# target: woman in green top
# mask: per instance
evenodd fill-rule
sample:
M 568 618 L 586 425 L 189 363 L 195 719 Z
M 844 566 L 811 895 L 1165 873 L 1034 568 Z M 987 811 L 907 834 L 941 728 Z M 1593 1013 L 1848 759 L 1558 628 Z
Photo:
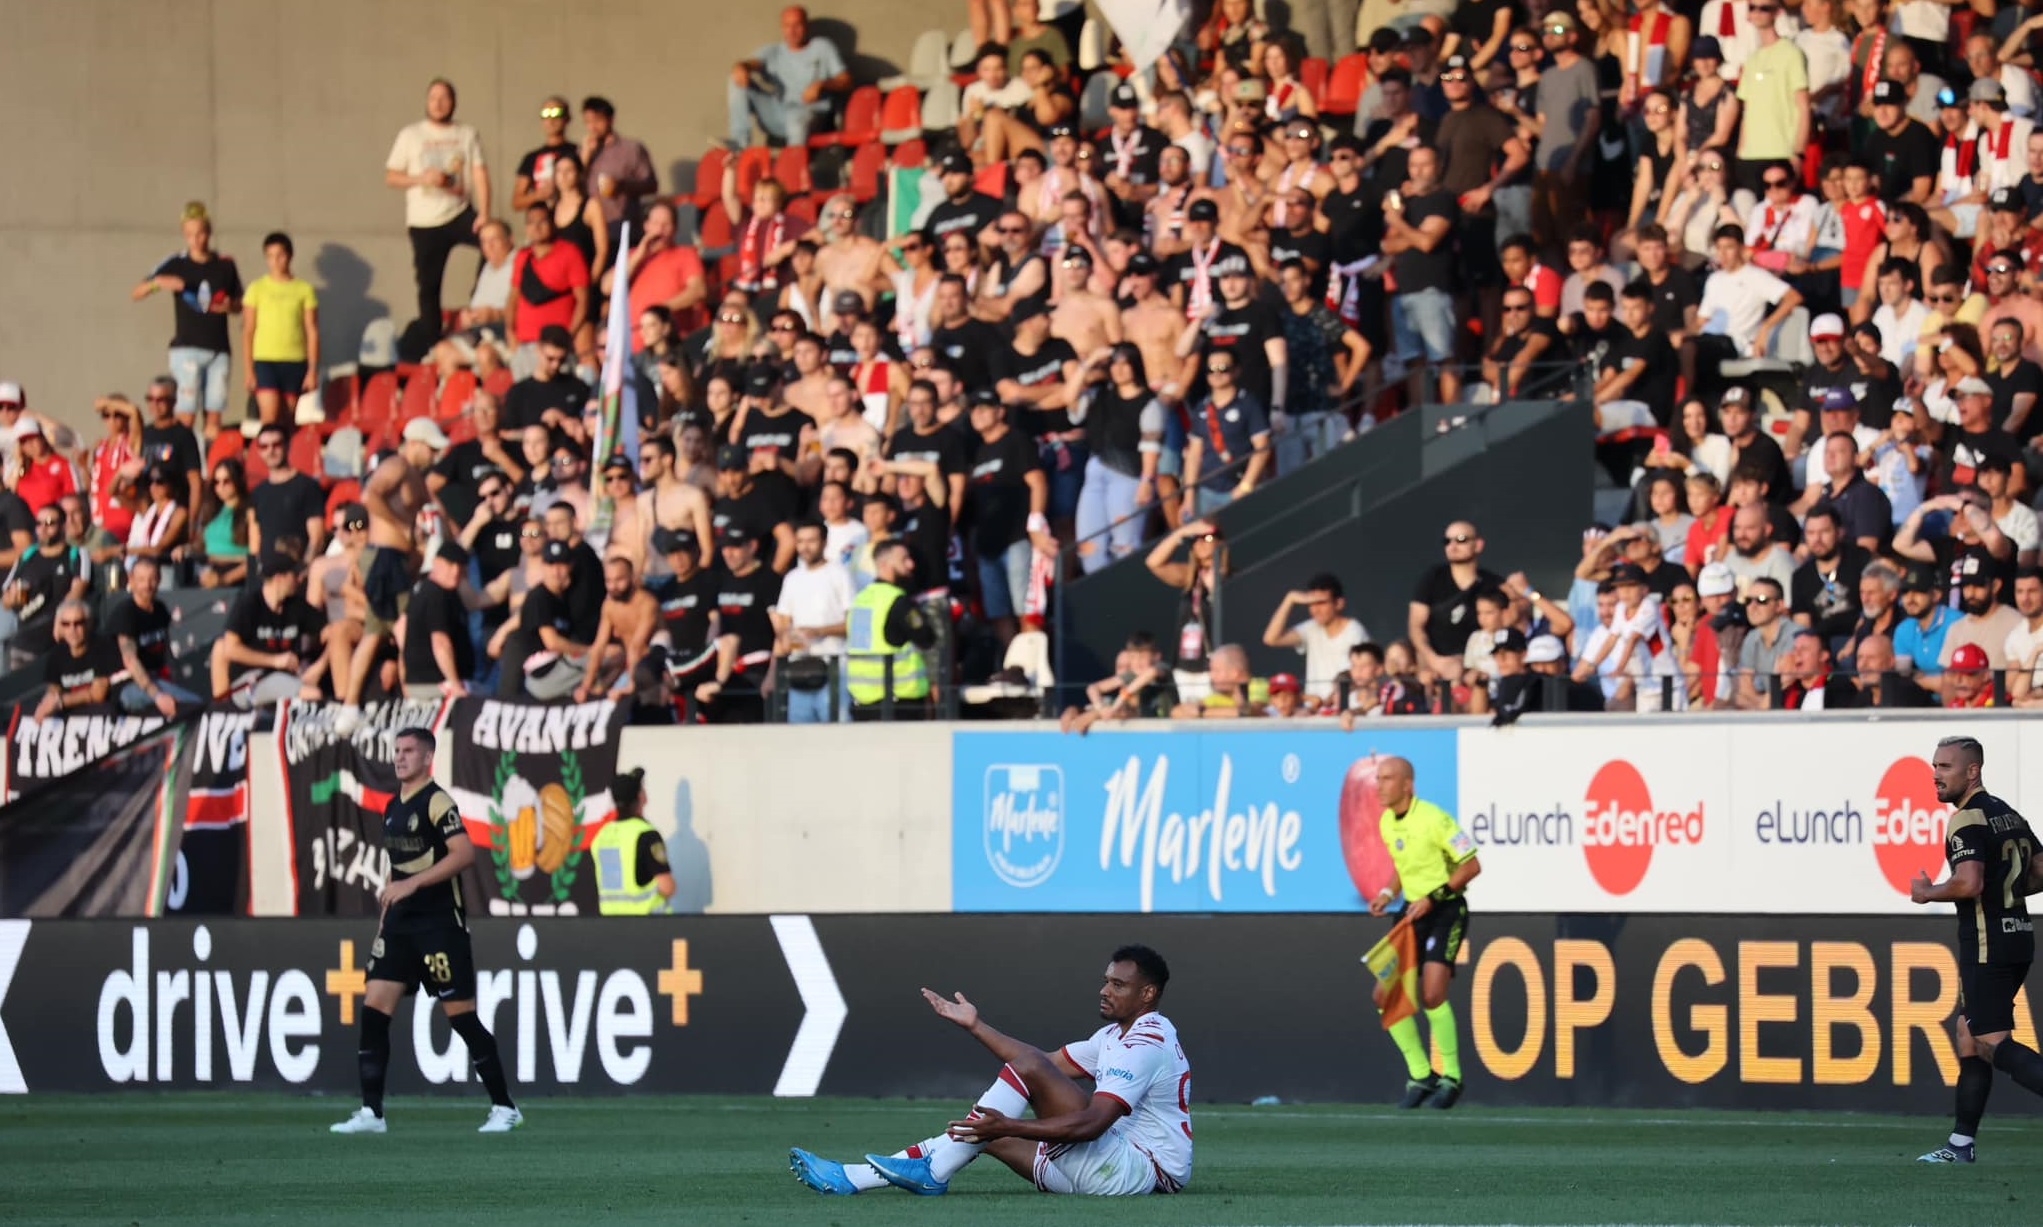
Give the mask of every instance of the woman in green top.
M 215 466 L 211 479 L 202 497 L 199 520 L 202 525 L 203 558 L 199 561 L 201 586 L 210 588 L 239 586 L 247 579 L 250 535 L 253 512 L 243 466 L 238 460 L 227 459 Z

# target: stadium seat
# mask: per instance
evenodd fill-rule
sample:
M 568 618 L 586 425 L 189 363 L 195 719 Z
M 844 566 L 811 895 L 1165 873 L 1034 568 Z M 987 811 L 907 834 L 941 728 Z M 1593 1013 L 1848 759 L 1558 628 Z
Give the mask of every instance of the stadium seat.
M 909 85 L 895 90 L 886 97 L 880 120 L 879 140 L 885 145 L 895 145 L 922 135 L 921 94 L 917 87 Z
M 292 435 L 288 453 L 291 469 L 322 482 L 325 477 L 321 435 L 316 429 L 299 429 Z
M 1119 78 L 1112 72 L 1100 71 L 1087 78 L 1080 95 L 1079 106 L 1079 126 L 1081 134 L 1092 135 L 1108 127 L 1112 123 L 1108 105 L 1112 93 L 1119 83 Z
M 904 169 L 918 168 L 927 164 L 927 147 L 925 141 L 917 139 L 904 142 L 893 150 L 890 161 L 893 166 Z
M 808 196 L 790 197 L 784 210 L 788 216 L 812 228 L 816 225 L 820 214 L 820 202 L 816 197 Z
M 1324 92 L 1315 94 L 1322 115 L 1351 116 L 1356 111 L 1367 76 L 1368 67 L 1366 54 L 1358 52 L 1344 57 L 1333 67 Z
M 801 195 L 812 191 L 809 152 L 806 146 L 790 146 L 781 150 L 774 162 L 774 176 L 787 190 L 791 195 Z
M 328 495 L 326 505 L 327 519 L 330 525 L 334 516 L 344 504 L 360 501 L 360 481 L 350 478 L 335 482 Z
M 320 392 L 326 419 L 321 432 L 330 434 L 333 429 L 353 423 L 357 413 L 358 377 L 351 369 L 343 373 L 330 371 Z
M 903 85 L 913 84 L 926 89 L 949 78 L 950 68 L 947 62 L 950 38 L 940 29 L 929 29 L 920 34 L 912 48 L 907 67 L 903 73 L 881 79 L 876 86 L 884 94 Z
M 1107 59 L 1107 41 L 1104 29 L 1097 18 L 1087 17 L 1082 25 L 1078 40 L 1077 57 L 1077 67 L 1080 72 L 1091 73 L 1103 66 Z
M 239 430 L 223 430 L 214 439 L 208 449 L 206 463 L 209 472 L 225 460 L 242 458 L 246 448 L 246 441 Z
M 702 211 L 698 233 L 698 247 L 703 250 L 713 250 L 731 245 L 734 241 L 734 228 L 728 214 L 721 203 L 717 203 Z
M 365 434 L 390 422 L 394 416 L 398 394 L 398 377 L 394 371 L 383 371 L 372 377 L 363 389 L 355 423 Z
M 832 145 L 855 146 L 879 140 L 882 97 L 878 87 L 867 85 L 856 88 L 847 101 L 842 124 L 837 132 L 811 136 L 809 143 L 813 148 Z
M 968 75 L 973 66 L 978 47 L 970 29 L 966 28 L 959 31 L 952 41 L 949 56 L 949 65 L 953 70 L 965 69 Z
M 885 147 L 877 143 L 859 146 L 854 154 L 851 166 L 851 191 L 860 204 L 870 201 L 878 194 L 881 178 L 885 170 L 887 155 Z
M 404 383 L 402 396 L 399 403 L 396 425 L 401 426 L 417 418 L 430 416 L 433 412 L 437 389 L 437 375 L 432 369 L 422 367 L 411 373 Z
M 722 147 L 711 146 L 697 163 L 693 200 L 699 210 L 707 214 L 720 199 L 722 178 L 729 155 Z
M 1005 198 L 1009 176 L 1007 163 L 1003 162 L 989 165 L 976 172 L 974 185 L 976 190 L 991 196 L 997 200 Z
M 956 128 L 960 113 L 960 88 L 947 79 L 935 82 L 925 87 L 922 102 L 922 126 L 925 132 L 948 131 Z
M 439 421 L 465 414 L 477 387 L 477 378 L 471 370 L 463 369 L 455 372 L 440 391 L 433 415 Z
M 501 401 L 508 392 L 514 381 L 513 377 L 508 369 L 499 368 L 492 373 L 483 384 L 484 388 Z
M 741 201 L 749 202 L 753 190 L 761 180 L 769 176 L 773 171 L 774 151 L 764 146 L 746 148 L 738 157 L 736 190 Z
M 1299 70 L 1299 80 L 1316 101 L 1324 96 L 1329 76 L 1329 65 L 1326 59 L 1318 57 L 1307 57 L 1301 62 Z

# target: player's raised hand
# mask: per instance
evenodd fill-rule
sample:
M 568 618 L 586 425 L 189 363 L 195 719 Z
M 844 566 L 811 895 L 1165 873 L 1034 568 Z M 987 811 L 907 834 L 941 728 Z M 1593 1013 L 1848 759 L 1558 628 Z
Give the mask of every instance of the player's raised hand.
M 1919 905 L 1928 901 L 1928 894 L 1932 886 L 1928 872 L 1919 870 L 1910 884 L 1911 901 Z
M 955 994 L 952 1000 L 924 987 L 921 993 L 937 1014 L 963 1028 L 969 1029 L 975 1025 L 979 1017 L 977 1007 L 968 1001 L 961 992 Z
M 1005 1126 L 1009 1118 L 995 1110 L 983 1107 L 975 1109 L 975 1118 L 950 1122 L 946 1132 L 951 1139 L 968 1144 L 984 1144 L 1008 1135 Z

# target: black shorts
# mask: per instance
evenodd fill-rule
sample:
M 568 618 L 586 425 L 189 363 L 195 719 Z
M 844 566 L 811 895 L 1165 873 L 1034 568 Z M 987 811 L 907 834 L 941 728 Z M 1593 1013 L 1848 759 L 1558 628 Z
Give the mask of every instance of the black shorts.
M 1959 1011 L 1966 1021 L 1970 1033 L 1976 1036 L 2007 1032 L 2013 1029 L 2015 996 L 2023 986 L 2031 967 L 2030 963 L 1988 963 L 1960 962 L 1961 995 Z
M 1446 903 L 1433 903 L 1429 912 L 1413 923 L 1413 932 L 1419 947 L 1421 964 L 1432 962 L 1443 963 L 1452 970 L 1467 932 L 1470 915 L 1465 895 Z
M 379 934 L 372 947 L 365 978 L 399 983 L 407 994 L 418 987 L 441 1001 L 472 1001 L 476 998 L 477 984 L 469 932 L 457 926 L 449 925 L 416 931 Z

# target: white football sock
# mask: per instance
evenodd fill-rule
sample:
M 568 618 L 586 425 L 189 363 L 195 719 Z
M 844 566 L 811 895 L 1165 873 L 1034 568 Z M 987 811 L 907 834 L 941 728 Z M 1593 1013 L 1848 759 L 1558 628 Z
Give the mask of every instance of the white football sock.
M 1952 1133 L 1949 1137 L 1950 1144 L 1954 1147 L 1962 1147 L 1974 1145 L 1974 1137 Z
M 888 1183 L 869 1163 L 843 1164 L 844 1172 L 848 1180 L 861 1192 L 888 1187 Z M 931 1149 L 939 1139 L 933 1137 L 889 1156 L 894 1159 L 927 1157 Z
M 977 1099 L 974 1116 L 977 1108 L 988 1108 L 1010 1117 L 1022 1117 L 1028 1112 L 1029 1103 L 1026 1085 L 1010 1066 L 1003 1066 L 999 1078 Z M 981 1153 L 985 1145 L 957 1141 L 946 1135 L 933 1140 L 928 1154 L 933 1180 L 947 1182 Z

